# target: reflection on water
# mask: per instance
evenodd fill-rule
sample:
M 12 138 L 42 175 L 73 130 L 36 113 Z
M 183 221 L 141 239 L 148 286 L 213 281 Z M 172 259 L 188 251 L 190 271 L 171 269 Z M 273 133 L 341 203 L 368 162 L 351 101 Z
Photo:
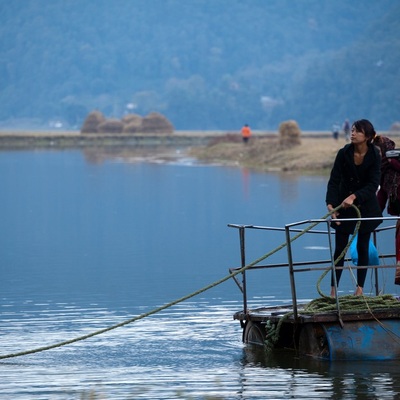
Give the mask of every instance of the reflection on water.
M 178 163 L 184 165 L 194 164 L 195 160 L 187 157 L 184 150 L 178 148 L 165 146 L 147 146 L 124 147 L 96 148 L 96 147 L 84 149 L 82 152 L 87 162 L 93 164 L 101 164 L 108 161 L 128 163 L 139 163 L 143 162 L 152 163 Z
M 400 389 L 400 382 L 398 372 L 398 361 L 385 362 L 384 365 L 376 362 L 332 362 L 320 361 L 307 358 L 298 358 L 290 351 L 280 351 L 273 354 L 267 354 L 261 349 L 252 347 L 244 349 L 244 364 L 250 368 L 245 371 L 257 372 L 254 376 L 250 372 L 246 377 L 246 382 L 253 378 L 256 382 L 260 379 L 261 372 L 266 370 L 285 378 L 283 385 L 287 390 L 286 394 L 296 398 L 321 398 L 344 399 L 396 399 Z
M 227 223 L 246 223 L 271 226 L 324 215 L 325 180 L 321 177 L 295 178 L 284 181 L 277 175 L 261 174 L 229 168 L 171 163 L 165 164 L 103 159 L 88 164 L 80 152 L 61 152 L 9 152 L 0 154 L 0 219 L 2 223 L 0 262 L 0 355 L 28 350 L 70 339 L 114 325 L 186 295 L 225 276 L 229 268 L 240 265 L 237 232 L 227 227 Z M 71 399 L 90 398 L 119 399 L 139 398 L 148 399 L 227 399 L 348 398 L 395 399 L 400 389 L 400 373 L 395 363 L 329 363 L 300 359 L 291 353 L 268 354 L 242 345 L 240 324 L 233 320 L 233 314 L 241 309 L 241 294 L 233 282 L 229 281 L 198 296 L 152 316 L 98 336 L 63 347 L 35 354 L 0 361 L 0 399 Z M 249 307 L 283 304 L 290 301 L 286 272 L 274 271 L 272 278 L 261 273 L 249 279 L 252 289 Z M 283 236 L 255 239 L 248 252 L 249 261 L 282 243 Z M 326 251 L 326 247 L 306 240 L 299 245 L 309 258 Z M 312 298 L 315 291 L 315 277 L 306 275 L 304 300 Z

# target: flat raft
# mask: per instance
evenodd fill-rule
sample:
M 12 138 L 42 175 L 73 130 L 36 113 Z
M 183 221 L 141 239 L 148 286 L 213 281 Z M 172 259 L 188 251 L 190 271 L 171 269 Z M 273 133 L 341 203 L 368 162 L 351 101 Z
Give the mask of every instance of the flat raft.
M 315 261 L 311 266 L 308 262 L 294 263 L 290 242 L 290 231 L 293 227 L 306 222 L 314 222 L 310 220 L 285 226 L 288 249 L 288 264 L 255 265 L 245 269 L 241 274 L 243 280 L 239 282 L 235 275 L 234 279 L 243 294 L 243 310 L 235 313 L 232 318 L 241 322 L 243 342 L 250 345 L 263 346 L 270 351 L 275 351 L 281 349 L 292 349 L 297 356 L 328 360 L 391 360 L 400 359 L 400 299 L 390 295 L 383 295 L 391 299 L 390 306 L 369 307 L 368 303 L 378 297 L 379 287 L 377 269 L 382 268 L 396 268 L 395 263 L 382 266 L 368 266 L 375 269 L 375 278 L 376 296 L 359 296 L 360 301 L 365 302 L 366 306 L 364 310 L 341 310 L 341 299 L 350 298 L 355 299 L 355 296 L 345 296 L 334 299 L 327 298 L 328 302 L 333 303 L 333 311 L 309 312 L 306 304 L 297 304 L 295 278 L 295 273 L 313 269 L 331 269 L 332 267 L 319 268 L 318 265 L 328 263 L 332 260 Z M 293 303 L 288 305 L 250 309 L 247 306 L 247 294 L 246 275 L 253 269 L 274 268 L 285 267 L 289 269 Z M 245 225 L 228 225 L 239 230 L 242 262 L 242 269 L 245 265 L 245 233 L 247 229 L 277 230 L 281 228 L 274 228 Z M 394 254 L 379 255 L 380 258 L 395 258 Z M 330 234 L 329 227 L 327 231 L 309 231 L 316 233 Z M 382 228 L 381 232 L 395 228 L 394 227 Z M 373 233 L 376 242 L 379 230 Z M 231 273 L 241 268 L 230 269 Z
M 246 313 L 242 311 L 235 313 L 233 318 L 240 321 L 243 331 L 243 342 L 248 344 L 264 346 L 269 326 L 277 326 L 281 322 L 280 328 L 277 337 L 277 342 L 273 344 L 275 349 L 294 349 L 298 355 L 329 360 L 387 360 L 400 359 L 400 304 L 398 309 L 374 309 L 373 313 L 360 311 L 352 312 L 342 312 L 340 321 L 336 312 L 317 313 L 312 315 L 307 314 L 301 315 L 301 305 L 296 319 L 291 308 L 285 307 L 269 307 L 250 310 Z

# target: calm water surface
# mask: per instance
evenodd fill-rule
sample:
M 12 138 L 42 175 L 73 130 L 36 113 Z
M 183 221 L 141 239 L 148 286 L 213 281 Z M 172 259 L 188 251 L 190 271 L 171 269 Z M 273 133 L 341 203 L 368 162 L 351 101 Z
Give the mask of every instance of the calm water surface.
M 261 174 L 233 168 L 197 165 L 188 160 L 167 164 L 139 162 L 117 159 L 94 164 L 79 151 L 52 152 L 28 151 L 0 153 L 0 274 L 0 354 L 14 353 L 64 341 L 117 324 L 193 292 L 227 275 L 228 268 L 239 266 L 240 259 L 237 230 L 227 227 L 227 223 L 250 224 L 283 227 L 286 223 L 325 216 L 324 200 L 327 177 L 302 177 Z M 298 359 L 287 353 L 270 355 L 244 346 L 241 341 L 241 327 L 231 316 L 242 308 L 241 294 L 231 280 L 156 314 L 98 336 L 56 349 L 0 361 L 0 399 L 74 399 L 91 398 L 114 399 L 254 399 L 322 398 L 333 399 L 397 399 L 400 391 L 400 369 L 398 363 L 329 363 Z M 251 306 L 285 303 L 290 299 L 286 270 L 268 278 L 261 274 L 249 279 Z M 258 258 L 284 241 L 283 232 L 272 236 L 249 235 L 248 261 Z M 298 244 L 304 258 L 326 258 L 327 247 L 313 237 Z M 303 278 L 300 296 L 304 300 L 316 297 L 316 276 L 308 275 Z M 387 293 L 397 293 L 398 289 L 392 284 L 394 271 L 390 270 L 381 277 Z M 353 288 L 350 277 L 344 275 L 342 291 L 347 292 Z M 325 280 L 323 290 L 328 291 L 329 281 Z M 274 256 L 279 260 L 286 252 Z

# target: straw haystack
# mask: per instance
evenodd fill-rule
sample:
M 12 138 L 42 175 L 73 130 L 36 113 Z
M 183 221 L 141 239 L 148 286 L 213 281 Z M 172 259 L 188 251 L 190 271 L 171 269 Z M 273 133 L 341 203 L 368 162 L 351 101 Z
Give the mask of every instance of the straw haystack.
M 102 113 L 98 111 L 93 111 L 89 113 L 84 122 L 81 129 L 81 133 L 97 133 L 98 131 L 98 126 L 106 120 L 106 119 Z
M 290 121 L 285 121 L 280 124 L 279 129 L 279 142 L 281 146 L 290 147 L 302 144 L 301 143 L 301 132 L 297 122 L 293 120 L 288 120 Z
M 81 129 L 81 133 L 137 133 L 172 134 L 175 129 L 165 116 L 156 112 L 152 112 L 145 117 L 135 114 L 129 114 L 124 116 L 121 120 L 115 119 L 106 119 L 100 111 L 92 111 L 87 117 Z
M 124 123 L 123 132 L 126 133 L 136 133 L 141 132 L 142 126 L 142 122 L 143 118 L 139 115 L 135 114 L 128 114 L 122 118 L 122 122 Z
M 98 125 L 97 129 L 99 133 L 122 133 L 124 127 L 124 123 L 122 121 L 115 119 L 108 119 Z
M 153 133 L 172 134 L 174 130 L 173 126 L 166 117 L 156 112 L 152 112 L 143 118 L 142 123 L 142 133 Z
M 142 119 L 142 117 L 140 115 L 136 114 L 127 114 L 122 117 L 122 121 L 124 124 L 128 124 L 135 121 L 139 120 L 140 122 Z

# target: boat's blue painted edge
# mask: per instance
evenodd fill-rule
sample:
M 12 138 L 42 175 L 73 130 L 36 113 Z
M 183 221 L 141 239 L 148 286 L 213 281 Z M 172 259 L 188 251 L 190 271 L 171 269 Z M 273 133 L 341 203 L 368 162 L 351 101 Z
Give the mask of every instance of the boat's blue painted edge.
M 345 322 L 343 328 L 337 323 L 322 323 L 324 329 L 329 348 L 329 360 L 389 360 L 400 359 L 400 319 L 394 320 L 383 320 L 359 321 Z

